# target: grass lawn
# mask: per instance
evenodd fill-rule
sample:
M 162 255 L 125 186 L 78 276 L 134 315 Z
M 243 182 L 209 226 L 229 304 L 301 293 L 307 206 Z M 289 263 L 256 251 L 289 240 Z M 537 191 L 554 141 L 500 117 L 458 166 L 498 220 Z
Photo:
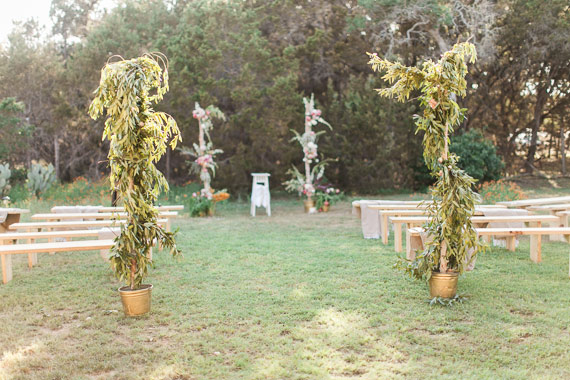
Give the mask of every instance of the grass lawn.
M 410 280 L 392 268 L 396 257 L 391 244 L 383 247 L 378 240 L 363 240 L 358 220 L 351 215 L 348 201 L 333 208 L 329 214 L 304 215 L 299 201 L 277 201 L 272 204 L 273 217 L 267 219 L 261 211 L 255 219 L 248 216 L 249 204 L 231 204 L 222 209 L 219 217 L 198 219 L 180 218 L 174 224 L 181 229 L 177 239 L 185 257 L 175 261 L 163 253 L 155 254 L 156 266 L 147 280 L 154 285 L 152 312 L 145 317 L 124 318 L 116 289 L 121 286 L 96 252 L 40 255 L 38 267 L 28 271 L 24 256 L 14 259 L 14 280 L 0 288 L 0 379 L 421 379 L 570 379 L 570 281 L 568 277 L 568 245 L 560 242 L 543 242 L 543 263 L 536 265 L 529 260 L 529 241 L 524 239 L 515 253 L 496 248 L 479 257 L 475 271 L 460 278 L 459 293 L 469 297 L 465 303 L 449 308 L 428 306 L 427 284 Z

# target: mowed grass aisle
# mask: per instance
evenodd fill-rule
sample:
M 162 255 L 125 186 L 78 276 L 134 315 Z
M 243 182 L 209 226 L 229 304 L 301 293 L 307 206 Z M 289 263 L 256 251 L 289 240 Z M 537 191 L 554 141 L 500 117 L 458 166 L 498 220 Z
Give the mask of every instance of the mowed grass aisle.
M 334 207 L 329 214 L 303 215 L 300 202 L 274 202 L 274 217 L 248 217 L 248 204 L 231 205 L 218 217 L 203 219 L 180 218 L 175 224 L 181 229 L 177 239 L 185 257 L 175 261 L 163 253 L 155 254 L 156 264 L 147 281 L 154 284 L 152 312 L 141 318 L 124 318 L 116 288 L 120 285 L 95 252 L 40 255 L 38 267 L 28 271 L 25 256 L 14 260 L 14 281 L 0 287 L 0 379 L 421 379 L 570 379 L 570 281 L 568 277 L 568 244 L 543 243 L 543 263 L 537 266 L 529 260 L 527 239 L 515 253 L 500 249 L 490 250 L 477 261 L 476 270 L 460 279 L 459 292 L 469 297 L 466 303 L 450 308 L 428 306 L 427 285 L 410 280 L 392 268 L 396 257 L 392 245 L 382 246 L 379 241 L 362 239 L 358 220 L 350 214 L 349 202 Z

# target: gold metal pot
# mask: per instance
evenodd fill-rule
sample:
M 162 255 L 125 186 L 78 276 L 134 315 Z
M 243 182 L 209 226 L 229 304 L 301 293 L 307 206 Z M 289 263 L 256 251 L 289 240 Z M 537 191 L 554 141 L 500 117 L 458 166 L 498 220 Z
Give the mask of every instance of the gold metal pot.
M 452 298 L 456 296 L 457 291 L 458 273 L 443 273 L 433 272 L 429 280 L 429 284 L 430 296 L 432 297 Z
M 305 213 L 309 213 L 312 207 L 313 209 L 314 207 L 314 201 L 312 200 L 305 200 L 304 202 L 303 200 Z
M 151 304 L 151 292 L 154 285 L 148 284 L 140 285 L 140 288 L 132 291 L 129 286 L 125 286 L 118 289 L 120 294 L 124 312 L 126 316 L 138 316 L 149 312 Z
M 329 211 L 329 207 L 331 206 L 327 205 L 323 205 L 322 208 L 322 212 L 327 212 Z

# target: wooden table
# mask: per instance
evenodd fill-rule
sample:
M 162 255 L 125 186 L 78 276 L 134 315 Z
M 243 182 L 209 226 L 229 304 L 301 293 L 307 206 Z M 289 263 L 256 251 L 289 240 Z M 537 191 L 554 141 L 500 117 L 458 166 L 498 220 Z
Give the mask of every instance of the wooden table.
M 0 223 L 0 233 L 6 232 L 12 224 L 17 223 L 20 221 L 21 214 L 25 213 L 29 213 L 29 210 L 25 209 L 13 208 L 0 208 L 0 213 L 7 213 L 7 217 L 4 221 Z

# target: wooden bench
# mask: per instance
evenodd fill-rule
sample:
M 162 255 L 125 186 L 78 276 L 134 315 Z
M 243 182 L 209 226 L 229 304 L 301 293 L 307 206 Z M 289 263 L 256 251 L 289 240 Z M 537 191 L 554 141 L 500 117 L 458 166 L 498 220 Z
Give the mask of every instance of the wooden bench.
M 184 207 L 183 205 L 165 205 L 161 206 L 156 207 L 158 211 L 181 211 L 185 208 Z M 101 207 L 100 209 L 99 207 L 99 212 L 103 213 L 108 212 L 124 212 L 126 208 L 122 207 Z
M 390 217 L 405 216 L 423 216 L 427 215 L 427 211 L 425 208 L 421 207 L 413 209 L 398 208 L 398 206 L 394 207 L 386 207 L 383 205 L 370 205 L 369 208 L 378 210 L 381 221 L 381 230 L 380 232 L 382 244 L 388 244 L 389 219 Z M 480 207 L 478 206 L 475 211 L 475 215 L 483 215 L 482 210 L 488 207 Z
M 51 222 L 35 222 L 15 223 L 10 226 L 10 230 L 25 230 L 29 231 L 33 230 L 40 231 L 44 229 L 48 230 L 61 229 L 68 229 L 79 228 L 79 229 L 108 227 L 118 226 L 121 224 L 126 223 L 126 220 L 101 220 L 97 221 L 73 221 Z M 158 223 L 164 226 L 168 232 L 170 229 L 169 219 L 159 219 Z
M 513 215 L 511 216 L 475 216 L 471 218 L 475 228 L 486 228 L 489 223 L 498 223 L 519 222 L 524 223 L 528 227 L 541 227 L 542 223 L 558 223 L 558 217 L 549 215 L 529 215 L 523 216 Z M 403 252 L 402 243 L 402 225 L 405 224 L 410 228 L 415 227 L 419 227 L 430 220 L 427 216 L 421 216 L 411 217 L 400 216 L 388 218 L 394 226 L 394 236 L 395 252 Z M 406 241 L 410 240 L 406 231 Z
M 555 227 L 543 228 L 534 228 L 475 228 L 478 236 L 492 235 L 493 236 L 507 236 L 507 249 L 511 251 L 515 251 L 515 240 L 516 236 L 526 235 L 530 235 L 530 258 L 533 262 L 538 263 L 542 261 L 541 252 L 541 235 L 556 234 L 564 235 L 566 239 L 570 239 L 570 228 Z M 410 241 L 407 257 L 410 261 L 414 259 L 417 251 L 423 249 L 423 244 L 421 238 L 422 228 L 415 227 L 408 229 Z M 569 267 L 569 277 L 570 275 L 570 265 Z
M 2 245 L 0 247 L 0 256 L 2 268 L 2 279 L 3 283 L 9 282 L 12 278 L 12 264 L 11 255 L 18 254 L 35 254 L 43 252 L 55 252 L 78 251 L 98 250 L 109 249 L 114 245 L 113 240 L 109 240 L 86 240 L 51 243 L 40 243 L 24 244 Z
M 75 220 L 99 220 L 116 219 L 118 220 L 127 218 L 127 214 L 123 212 L 119 212 L 115 213 L 111 212 L 104 213 L 49 213 L 35 214 L 31 216 L 31 220 L 37 221 L 38 220 L 54 221 Z M 167 211 L 169 212 L 159 212 L 159 219 L 172 219 L 178 216 L 178 212 Z
M 352 205 L 358 218 L 360 219 L 362 214 L 361 211 L 361 202 L 366 202 L 367 206 L 373 205 L 386 204 L 392 204 L 403 205 L 408 207 L 412 207 L 426 201 L 405 201 L 383 200 L 376 200 L 372 201 L 364 200 L 359 200 L 354 202 L 353 200 Z M 371 203 L 375 201 L 377 203 Z
M 544 205 L 553 204 L 559 204 L 563 203 L 570 202 L 570 196 L 566 196 L 562 197 L 540 198 L 524 200 L 510 201 L 497 202 L 497 204 L 502 205 L 513 208 L 526 208 L 532 206 Z

